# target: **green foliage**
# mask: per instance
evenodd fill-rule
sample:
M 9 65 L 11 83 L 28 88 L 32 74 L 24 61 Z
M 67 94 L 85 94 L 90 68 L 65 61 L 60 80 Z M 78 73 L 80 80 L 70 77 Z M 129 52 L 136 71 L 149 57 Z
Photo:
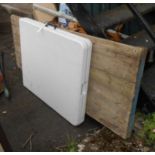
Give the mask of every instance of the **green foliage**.
M 77 152 L 78 149 L 76 140 L 72 137 L 68 137 L 68 142 L 66 147 L 66 151 L 69 152 Z
M 155 128 L 155 113 L 152 113 L 152 114 L 145 116 L 144 121 L 144 125 L 143 129 L 139 132 L 139 135 L 142 139 L 143 137 L 144 142 L 148 145 L 155 145 L 155 130 L 154 132 Z

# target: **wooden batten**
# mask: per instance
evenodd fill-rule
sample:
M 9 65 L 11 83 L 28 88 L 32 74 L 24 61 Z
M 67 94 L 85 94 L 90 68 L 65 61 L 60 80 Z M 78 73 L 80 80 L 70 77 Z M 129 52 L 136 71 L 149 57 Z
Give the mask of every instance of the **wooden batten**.
M 11 19 L 12 31 L 13 38 L 15 51 L 16 63 L 18 68 L 21 68 L 21 52 L 20 41 L 19 26 L 19 19 L 20 17 L 15 15 L 11 15 Z

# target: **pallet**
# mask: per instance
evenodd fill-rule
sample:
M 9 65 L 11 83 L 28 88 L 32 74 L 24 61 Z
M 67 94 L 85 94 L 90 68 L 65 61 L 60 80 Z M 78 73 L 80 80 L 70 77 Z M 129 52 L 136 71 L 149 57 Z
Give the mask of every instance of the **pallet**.
M 83 34 L 72 32 L 78 35 L 85 37 L 91 40 L 93 44 L 92 58 L 91 63 L 90 73 L 90 77 L 87 101 L 87 113 L 88 115 L 107 127 L 117 134 L 123 138 L 126 138 L 130 136 L 134 125 L 134 119 L 137 101 L 144 65 L 145 64 L 146 50 L 145 48 L 130 46 L 99 38 Z M 11 19 L 15 18 L 17 25 L 19 21 L 19 17 L 13 16 L 12 15 Z M 19 34 L 19 30 L 17 28 L 14 35 Z M 16 42 L 19 43 L 19 40 Z

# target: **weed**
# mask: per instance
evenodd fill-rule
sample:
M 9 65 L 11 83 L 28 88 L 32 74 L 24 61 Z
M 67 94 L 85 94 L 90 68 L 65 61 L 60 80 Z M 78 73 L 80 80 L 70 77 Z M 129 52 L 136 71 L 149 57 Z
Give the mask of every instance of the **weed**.
M 155 144 L 155 113 L 151 113 L 153 114 L 150 114 L 144 117 L 144 125 L 143 130 L 142 128 L 139 132 L 139 136 L 142 138 L 143 138 L 145 144 L 150 146 L 154 146 Z
M 69 152 L 77 152 L 78 149 L 76 140 L 72 137 L 68 137 L 68 143 L 67 141 L 66 151 Z

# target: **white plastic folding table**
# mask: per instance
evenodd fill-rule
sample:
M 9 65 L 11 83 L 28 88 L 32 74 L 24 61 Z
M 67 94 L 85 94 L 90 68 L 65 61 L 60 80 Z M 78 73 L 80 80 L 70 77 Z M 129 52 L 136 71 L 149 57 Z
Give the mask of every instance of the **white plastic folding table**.
M 81 37 L 60 29 L 50 26 L 46 26 L 42 23 L 31 19 L 25 18 L 20 18 L 20 28 L 21 50 L 22 62 L 23 84 L 27 88 L 62 116 L 72 124 L 76 126 L 80 124 L 84 121 L 86 105 L 86 101 L 88 85 L 90 62 L 91 58 L 92 44 L 88 39 Z

